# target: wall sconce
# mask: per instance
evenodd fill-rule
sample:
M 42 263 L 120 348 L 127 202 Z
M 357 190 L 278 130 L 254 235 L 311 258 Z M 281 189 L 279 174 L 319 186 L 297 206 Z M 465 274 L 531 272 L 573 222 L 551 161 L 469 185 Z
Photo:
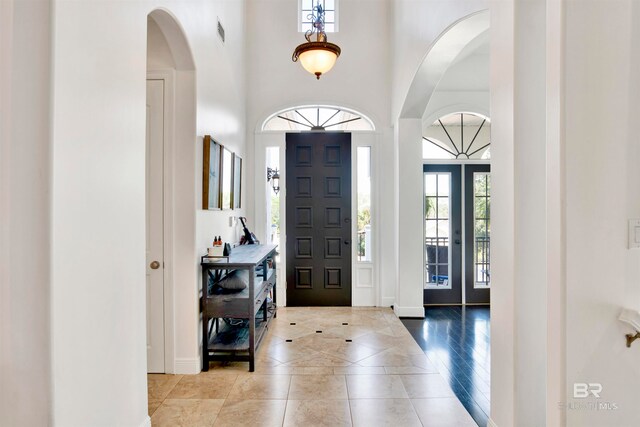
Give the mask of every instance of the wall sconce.
M 637 339 L 640 339 L 640 312 L 635 310 L 627 309 L 623 309 L 623 310 L 619 317 L 620 321 L 630 326 L 635 330 L 636 334 L 626 334 L 626 346 L 631 348 L 631 344 Z
M 267 182 L 271 181 L 272 183 L 272 188 L 275 194 L 277 195 L 280 189 L 279 184 L 279 180 L 280 178 L 279 173 L 277 168 L 275 169 L 268 167 L 267 170 Z

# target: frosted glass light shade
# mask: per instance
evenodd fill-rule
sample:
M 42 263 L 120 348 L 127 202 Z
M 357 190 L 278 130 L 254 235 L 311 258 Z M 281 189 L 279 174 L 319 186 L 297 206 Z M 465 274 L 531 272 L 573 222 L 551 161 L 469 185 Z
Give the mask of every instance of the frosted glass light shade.
M 299 59 L 303 68 L 312 74 L 314 74 L 318 77 L 332 69 L 336 62 L 338 56 L 334 52 L 322 49 L 315 49 L 313 50 L 309 50 L 301 53 Z
M 319 79 L 321 75 L 329 71 L 334 65 L 341 52 L 340 46 L 324 41 L 318 41 L 300 44 L 295 50 L 292 58 L 295 63 L 299 59 L 304 69 L 313 74 Z

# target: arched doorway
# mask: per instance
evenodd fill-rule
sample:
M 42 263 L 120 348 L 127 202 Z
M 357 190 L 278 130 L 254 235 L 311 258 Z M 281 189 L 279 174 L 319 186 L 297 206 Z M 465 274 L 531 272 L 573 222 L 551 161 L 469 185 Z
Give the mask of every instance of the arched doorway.
M 147 371 L 155 373 L 175 373 L 174 287 L 177 262 L 173 247 L 182 244 L 184 239 L 190 239 L 187 244 L 194 246 L 193 237 L 177 232 L 175 224 L 186 215 L 193 215 L 193 212 L 175 202 L 173 188 L 177 176 L 174 155 L 177 150 L 176 141 L 193 140 L 195 135 L 195 109 L 176 108 L 176 104 L 189 106 L 195 104 L 195 66 L 186 37 L 174 17 L 165 10 L 157 9 L 147 16 L 147 105 L 146 168 L 146 219 L 147 287 Z
M 466 307 L 472 303 L 488 303 L 489 289 L 489 242 L 484 232 L 488 224 L 488 209 L 474 211 L 476 201 L 479 208 L 488 207 L 489 139 L 489 12 L 483 11 L 464 17 L 446 29 L 430 47 L 418 69 L 410 86 L 396 126 L 398 160 L 399 224 L 398 288 L 396 313 L 402 317 L 420 317 L 425 319 L 402 319 L 404 323 L 478 424 L 487 425 L 490 413 L 490 380 L 489 312 L 487 307 Z M 465 363 L 451 365 L 447 361 L 465 353 Z M 459 340 L 459 334 L 466 336 L 464 341 Z M 484 298 L 473 298 L 482 293 Z M 474 379 L 464 383 L 464 378 Z

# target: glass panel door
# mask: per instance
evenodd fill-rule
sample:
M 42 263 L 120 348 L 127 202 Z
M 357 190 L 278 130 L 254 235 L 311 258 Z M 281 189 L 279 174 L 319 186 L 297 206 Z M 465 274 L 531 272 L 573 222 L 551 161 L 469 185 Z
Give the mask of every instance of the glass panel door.
M 461 268 L 461 165 L 424 165 L 424 260 L 425 264 L 424 277 L 424 304 L 458 304 L 462 302 Z
M 465 179 L 465 263 L 466 267 L 465 276 L 465 303 L 490 303 L 490 297 L 491 267 L 490 256 L 490 226 L 491 178 L 489 165 L 465 165 Z

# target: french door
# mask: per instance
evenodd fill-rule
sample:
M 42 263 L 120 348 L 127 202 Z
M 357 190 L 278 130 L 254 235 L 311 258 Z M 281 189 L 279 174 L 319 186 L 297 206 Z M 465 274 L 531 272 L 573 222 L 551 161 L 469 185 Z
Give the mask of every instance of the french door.
M 433 165 L 424 165 L 424 258 L 425 262 L 424 283 L 424 305 L 459 304 L 484 304 L 490 301 L 490 172 L 489 165 Z

